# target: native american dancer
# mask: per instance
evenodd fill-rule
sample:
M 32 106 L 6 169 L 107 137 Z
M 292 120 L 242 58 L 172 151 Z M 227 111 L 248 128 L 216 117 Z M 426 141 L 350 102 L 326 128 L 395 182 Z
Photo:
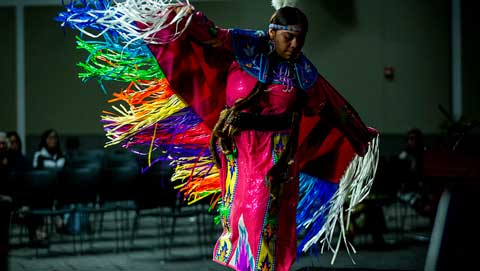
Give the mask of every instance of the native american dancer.
M 298 254 L 320 247 L 334 251 L 333 262 L 343 240 L 349 252 L 354 248 L 345 238 L 350 212 L 370 191 L 378 160 L 377 132 L 363 123 L 354 109 L 321 75 L 301 51 L 308 28 L 307 18 L 299 9 L 272 1 L 276 11 L 271 19 L 267 31 L 219 28 L 201 12 L 197 12 L 189 2 L 152 0 L 100 1 L 78 0 L 67 5 L 57 18 L 64 25 L 79 30 L 86 39 L 77 38 L 78 47 L 89 52 L 88 60 L 79 64 L 85 71 L 78 76 L 84 79 L 95 78 L 102 84 L 105 79 L 125 82 L 127 87 L 114 95 L 114 112 L 108 112 L 102 117 L 109 145 L 118 144 L 147 158 L 149 165 L 166 159 L 175 170 L 172 179 L 191 203 L 210 196 L 218 211 L 223 232 L 215 244 L 212 260 L 237 270 L 289 270 Z M 297 244 L 297 235 L 303 237 Z

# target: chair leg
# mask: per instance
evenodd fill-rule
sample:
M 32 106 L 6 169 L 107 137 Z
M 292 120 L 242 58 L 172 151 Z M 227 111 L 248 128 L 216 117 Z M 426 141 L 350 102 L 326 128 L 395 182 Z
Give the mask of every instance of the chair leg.
M 118 216 L 117 209 L 115 209 L 114 212 L 114 221 L 115 241 L 116 246 L 115 251 L 115 252 L 119 252 L 119 238 L 118 221 Z
M 164 238 L 164 246 L 163 244 L 165 260 L 166 259 L 167 259 L 172 255 L 171 252 L 173 245 L 175 233 L 176 221 L 176 217 L 172 210 L 172 215 L 170 216 L 171 215 L 160 216 L 160 228 L 165 229 L 167 229 L 170 227 L 170 231 L 169 235 L 167 230 L 167 233 L 159 231 L 160 237 L 160 239 L 162 235 Z M 171 225 L 166 222 L 168 219 L 172 219 Z
M 127 248 L 126 244 L 126 233 L 130 227 L 129 225 L 130 223 L 128 210 L 124 209 L 122 209 L 121 212 L 122 216 L 121 221 L 122 219 L 121 230 L 121 247 L 124 252 Z
M 171 231 L 171 235 L 169 237 L 169 243 L 167 247 L 168 251 L 168 255 L 171 256 L 171 252 L 174 242 L 175 233 L 176 227 L 176 218 L 175 213 L 172 217 Z
M 158 217 L 157 226 L 157 246 L 158 248 L 162 248 L 162 243 L 163 233 L 162 235 L 163 224 L 162 217 L 160 216 Z
M 126 227 L 125 223 L 126 219 L 126 217 L 125 210 L 122 210 L 121 208 L 119 209 L 120 215 L 120 233 L 119 231 L 120 239 L 120 250 L 123 251 L 124 251 L 125 247 L 124 242 L 124 234 Z
M 133 248 L 134 244 L 134 241 L 136 237 L 136 232 L 138 229 L 140 215 L 139 214 L 137 210 L 136 212 L 133 219 L 131 232 L 130 241 L 130 248 Z
M 104 215 L 103 211 L 100 215 L 99 230 L 98 230 L 99 232 L 100 237 L 103 232 L 103 225 L 104 219 Z
M 10 216 L 9 227 L 9 243 L 11 243 L 11 236 L 13 236 L 14 225 L 15 221 L 16 212 L 11 212 Z M 22 237 L 19 233 L 19 242 L 22 243 Z M 21 232 L 23 227 L 20 227 L 20 234 Z

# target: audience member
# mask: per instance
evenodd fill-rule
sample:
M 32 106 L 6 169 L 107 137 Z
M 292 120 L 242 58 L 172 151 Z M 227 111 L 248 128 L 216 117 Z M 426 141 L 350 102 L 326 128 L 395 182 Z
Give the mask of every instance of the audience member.
M 2 174 L 7 172 L 7 171 L 9 167 L 9 161 L 8 156 L 9 142 L 5 132 L 0 132 L 0 171 Z
M 28 161 L 26 157 L 22 152 L 22 143 L 20 137 L 17 132 L 13 131 L 11 131 L 6 134 L 10 143 L 9 154 L 9 161 L 11 169 L 18 171 L 19 170 L 24 170 L 29 168 L 30 166 Z
M 66 158 L 63 154 L 61 150 L 60 144 L 59 137 L 58 133 L 53 129 L 49 129 L 42 134 L 41 139 L 38 150 L 34 155 L 33 164 L 33 168 L 44 169 L 57 169 L 59 170 L 64 168 L 66 164 Z
M 429 216 L 433 215 L 434 210 L 432 194 L 431 196 L 428 186 L 425 184 L 423 176 L 425 147 L 423 134 L 420 130 L 415 128 L 408 131 L 406 145 L 402 151 L 398 155 L 399 167 L 397 168 L 402 179 L 400 183 L 400 188 L 398 194 L 398 198 L 411 206 L 419 213 L 423 215 Z
M 415 128 L 408 131 L 407 136 L 407 141 L 406 145 L 403 150 L 399 153 L 398 158 L 408 162 L 408 172 L 412 178 L 417 180 L 421 178 L 423 171 L 423 161 L 425 149 L 423 134 L 420 130 Z
M 61 150 L 58 132 L 52 129 L 49 129 L 44 132 L 41 137 L 38 149 L 34 154 L 33 163 L 33 169 L 45 169 L 60 170 L 64 168 L 66 164 L 66 159 Z M 29 232 L 30 244 L 36 247 L 40 246 L 41 247 L 48 245 L 47 238 L 47 233 L 45 229 L 44 221 L 42 217 L 34 215 L 28 215 L 25 219 Z M 57 219 L 57 224 L 63 224 L 62 220 L 59 216 Z
M 9 170 L 10 164 L 8 156 L 9 140 L 8 142 L 7 134 L 3 132 L 0 132 L 0 177 L 3 181 L 7 175 Z

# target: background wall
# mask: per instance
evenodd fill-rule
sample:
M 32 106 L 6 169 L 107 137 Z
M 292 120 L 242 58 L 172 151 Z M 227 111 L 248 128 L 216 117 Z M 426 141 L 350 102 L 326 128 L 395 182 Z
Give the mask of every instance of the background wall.
M 480 80 L 478 75 L 479 69 L 480 51 L 480 34 L 479 36 L 480 23 L 478 19 L 478 13 L 475 5 L 476 1 L 463 1 L 462 14 L 463 19 L 462 24 L 462 32 L 463 38 L 462 42 L 463 58 L 462 56 L 463 63 L 462 67 L 463 71 L 463 85 L 464 97 L 463 101 L 464 109 L 464 116 L 468 119 L 473 119 L 480 120 Z
M 82 83 L 76 74 L 81 70 L 75 65 L 86 56 L 83 52 L 75 49 L 75 35 L 80 34 L 70 29 L 62 29 L 54 19 L 62 7 L 57 7 L 29 7 L 25 9 L 25 39 L 26 69 L 26 101 L 27 115 L 26 124 L 27 134 L 40 134 L 47 128 L 55 128 L 62 134 L 76 134 L 81 135 L 102 133 L 102 127 L 99 121 L 102 109 L 107 107 L 106 100 L 110 98 L 99 91 L 99 86 L 94 82 Z
M 418 127 L 428 134 L 439 134 L 444 117 L 438 109 L 439 104 L 450 110 L 450 0 L 390 0 L 356 0 L 301 0 L 299 6 L 309 17 L 310 29 L 304 51 L 321 72 L 354 106 L 368 125 L 376 127 L 385 135 L 403 135 L 412 127 Z M 36 137 L 44 130 L 51 127 L 56 128 L 63 135 L 78 135 L 86 137 L 97 137 L 103 141 L 103 130 L 99 122 L 101 111 L 110 108 L 106 101 L 111 96 L 103 94 L 96 82 L 82 83 L 77 76 L 78 68 L 74 65 L 86 56 L 75 48 L 74 30 L 63 30 L 53 19 L 62 8 L 56 7 L 29 7 L 25 9 L 26 49 L 26 123 L 27 137 Z M 229 1 L 192 1 L 196 8 L 203 11 L 220 26 L 244 28 L 265 29 L 269 18 L 273 12 L 270 1 L 233 0 Z M 0 130 L 15 129 L 15 111 L 14 8 L 0 8 L 0 29 L 4 35 L 0 48 L 2 55 L 0 66 L 2 105 L 0 109 Z M 477 35 L 473 33 L 473 14 L 464 29 L 470 33 L 465 35 L 464 68 L 464 111 L 473 117 L 479 118 L 478 105 L 480 101 L 474 70 L 475 60 L 471 60 L 466 54 L 478 55 L 477 50 L 479 42 Z M 390 81 L 383 77 L 384 66 L 394 66 L 395 78 Z
M 12 130 L 16 128 L 16 99 L 15 90 L 16 86 L 15 79 L 16 81 L 15 64 L 15 8 L 0 8 L 0 32 L 2 35 L 2 40 L 0 43 L 0 93 L 1 100 L 0 105 L 0 131 L 8 130 Z

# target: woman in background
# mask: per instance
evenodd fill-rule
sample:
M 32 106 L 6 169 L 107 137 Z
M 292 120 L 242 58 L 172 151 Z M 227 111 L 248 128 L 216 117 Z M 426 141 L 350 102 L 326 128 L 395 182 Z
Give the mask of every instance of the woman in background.
M 63 154 L 61 150 L 58 133 L 54 129 L 49 129 L 42 134 L 38 150 L 34 155 L 33 163 L 33 167 L 37 169 L 63 169 L 66 164 L 66 158 Z
M 0 171 L 2 174 L 7 172 L 7 170 L 9 166 L 8 151 L 9 147 L 9 143 L 6 133 L 0 131 Z
M 66 159 L 61 150 L 58 133 L 53 129 L 48 129 L 42 134 L 38 150 L 35 152 L 33 160 L 33 168 L 37 169 L 62 170 L 66 164 Z M 43 218 L 35 215 L 31 215 L 27 217 L 27 224 L 29 231 L 31 245 L 35 247 L 42 247 L 47 246 L 47 234 L 44 228 L 44 222 Z M 63 221 L 61 217 L 57 217 L 56 225 L 58 229 L 63 227 Z
M 7 133 L 7 137 L 10 143 L 9 154 L 9 160 L 11 164 L 11 168 L 16 171 L 28 169 L 30 165 L 26 157 L 22 152 L 22 144 L 21 139 L 17 132 L 15 131 L 11 131 Z

